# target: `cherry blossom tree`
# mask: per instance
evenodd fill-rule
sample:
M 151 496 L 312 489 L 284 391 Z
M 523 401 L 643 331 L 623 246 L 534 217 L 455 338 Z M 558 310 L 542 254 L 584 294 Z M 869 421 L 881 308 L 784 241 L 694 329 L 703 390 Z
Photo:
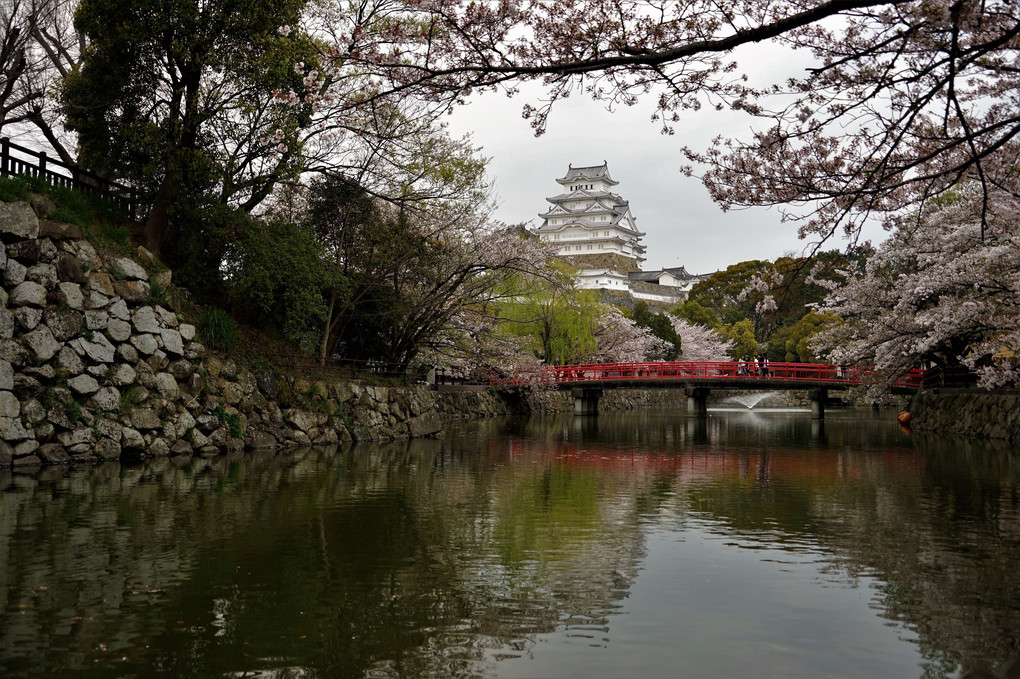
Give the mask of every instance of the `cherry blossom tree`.
M 693 324 L 682 318 L 672 316 L 671 321 L 674 329 L 681 338 L 682 353 L 679 360 L 696 362 L 715 361 L 729 361 L 730 342 L 724 339 L 714 330 L 705 325 Z
M 788 219 L 801 220 L 801 233 L 822 241 L 841 230 L 855 237 L 869 216 L 920 204 L 970 175 L 982 185 L 982 225 L 987 215 L 989 191 L 1013 171 L 1020 117 L 1017 104 L 1020 7 L 1007 0 L 773 0 L 686 0 L 666 4 L 643 0 L 542 0 L 478 2 L 467 0 L 368 0 L 346 9 L 334 8 L 327 61 L 366 77 L 363 96 L 369 99 L 416 93 L 443 104 L 462 100 L 475 90 L 502 89 L 513 95 L 522 81 L 539 81 L 546 87 L 543 102 L 525 104 L 524 113 L 540 133 L 555 103 L 579 92 L 613 107 L 647 102 L 664 132 L 672 132 L 682 112 L 707 106 L 745 111 L 760 122 L 747 140 L 718 139 L 709 149 L 688 149 L 687 156 L 696 166 L 708 168 L 702 177 L 715 199 L 725 208 L 753 205 L 777 205 Z M 783 83 L 749 82 L 732 54 L 740 47 L 765 41 L 774 47 L 777 60 L 803 53 L 804 73 Z
M 1012 192 L 996 190 L 987 196 L 975 181 L 933 202 L 918 214 L 891 219 L 892 236 L 868 260 L 863 274 L 849 276 L 842 285 L 835 286 L 821 310 L 839 315 L 846 323 L 832 326 L 815 337 L 815 345 L 829 350 L 830 361 L 847 364 L 874 362 L 882 378 L 891 379 L 927 361 L 942 367 L 965 365 L 975 367 L 985 387 L 1017 382 L 1020 372 L 1020 292 L 1020 202 Z
M 491 222 L 484 205 L 470 205 L 455 201 L 441 201 L 405 214 L 385 203 L 380 226 L 349 237 L 355 242 L 337 254 L 336 263 L 349 283 L 350 294 L 332 299 L 327 318 L 329 324 L 322 344 L 327 354 L 379 360 L 405 367 L 419 360 L 419 354 L 458 356 L 456 347 L 470 344 L 464 334 L 477 332 L 486 308 L 505 295 L 507 279 L 538 274 L 552 255 L 549 246 L 527 235 L 520 227 Z M 475 346 L 474 353 L 479 356 L 482 350 Z
M 597 350 L 591 358 L 592 362 L 641 362 L 652 360 L 652 357 L 663 353 L 666 349 L 663 341 L 655 336 L 646 328 L 638 326 L 635 321 L 625 316 L 617 307 L 610 305 L 603 305 L 603 312 L 599 317 L 593 334 L 596 342 Z
M 537 388 L 552 385 L 539 379 L 541 363 L 528 344 L 520 337 L 505 331 L 491 304 L 467 305 L 451 318 L 443 332 L 438 334 L 417 360 L 423 366 L 436 367 L 462 377 L 483 381 L 492 376 L 500 378 L 513 374 L 518 379 L 528 380 L 531 375 L 530 386 Z

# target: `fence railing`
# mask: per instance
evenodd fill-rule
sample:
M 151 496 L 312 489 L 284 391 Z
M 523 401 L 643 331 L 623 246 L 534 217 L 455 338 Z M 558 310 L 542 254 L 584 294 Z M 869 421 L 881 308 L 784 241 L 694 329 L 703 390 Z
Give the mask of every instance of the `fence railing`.
M 977 386 L 978 375 L 971 369 L 964 366 L 954 366 L 952 367 L 933 367 L 924 372 L 923 383 L 924 388 L 938 388 L 942 387 L 961 388 L 971 388 Z
M 427 366 L 410 367 L 402 363 L 391 363 L 375 360 L 366 360 L 339 358 L 324 359 L 304 354 L 267 353 L 260 356 L 276 366 L 301 370 L 315 375 L 354 378 L 376 377 L 401 379 L 418 384 L 449 385 L 486 385 L 485 378 L 474 377 L 461 371 Z
M 0 175 L 26 175 L 39 178 L 52 186 L 59 186 L 99 196 L 124 209 L 132 219 L 136 219 L 138 203 L 134 189 L 55 158 L 50 158 L 45 152 L 38 152 L 13 143 L 9 138 L 5 137 L 0 140 Z
M 303 354 L 268 353 L 261 356 L 276 366 L 321 372 L 329 374 L 347 376 L 370 375 L 391 378 L 404 378 L 415 379 L 417 375 L 409 375 L 406 365 L 372 360 L 345 359 L 341 358 L 324 359 L 314 356 Z

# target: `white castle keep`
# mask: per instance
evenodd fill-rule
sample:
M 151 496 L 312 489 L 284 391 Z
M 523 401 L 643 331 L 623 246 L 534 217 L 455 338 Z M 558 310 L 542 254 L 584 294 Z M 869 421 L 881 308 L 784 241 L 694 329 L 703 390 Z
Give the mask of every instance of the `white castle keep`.
M 625 291 L 635 298 L 667 302 L 682 301 L 693 284 L 706 276 L 690 274 L 682 267 L 645 272 L 641 267 L 645 260 L 645 246 L 640 242 L 645 233 L 638 230 L 628 202 L 612 190 L 618 183 L 609 174 L 607 163 L 597 166 L 569 167 L 566 175 L 556 180 L 562 188 L 560 193 L 546 199 L 552 206 L 539 216 L 544 220 L 535 232 L 540 239 L 560 246 L 559 255 L 570 259 L 578 268 L 576 284 L 581 288 Z

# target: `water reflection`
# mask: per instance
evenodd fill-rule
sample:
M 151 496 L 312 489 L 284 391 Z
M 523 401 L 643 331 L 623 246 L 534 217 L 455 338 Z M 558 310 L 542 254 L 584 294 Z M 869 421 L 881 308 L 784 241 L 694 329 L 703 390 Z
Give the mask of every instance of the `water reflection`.
M 822 432 L 805 415 L 767 412 L 717 413 L 699 421 L 651 410 L 598 416 L 496 420 L 467 425 L 446 440 L 210 458 L 177 458 L 0 476 L 0 670 L 4 676 L 148 676 L 159 671 L 175 676 L 618 676 L 625 674 L 708 676 L 767 668 L 773 676 L 951 676 L 962 669 L 1001 663 L 1020 646 L 1020 590 L 1014 565 L 1020 561 L 1019 457 L 1014 447 L 906 436 L 887 420 L 863 421 L 872 414 L 831 414 Z

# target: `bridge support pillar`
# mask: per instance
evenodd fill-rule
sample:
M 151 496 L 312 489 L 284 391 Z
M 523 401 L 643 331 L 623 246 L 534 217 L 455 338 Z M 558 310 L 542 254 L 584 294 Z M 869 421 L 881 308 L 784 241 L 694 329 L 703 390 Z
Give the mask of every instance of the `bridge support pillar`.
M 571 390 L 575 403 L 574 411 L 576 415 L 596 415 L 598 412 L 598 402 L 604 391 L 600 388 L 576 388 Z
M 824 404 L 827 397 L 827 389 L 816 389 L 808 391 L 809 395 L 811 407 L 812 418 L 816 420 L 824 420 Z
M 706 387 L 688 387 L 684 390 L 687 396 L 687 417 L 703 417 L 707 416 L 707 397 L 710 390 Z

